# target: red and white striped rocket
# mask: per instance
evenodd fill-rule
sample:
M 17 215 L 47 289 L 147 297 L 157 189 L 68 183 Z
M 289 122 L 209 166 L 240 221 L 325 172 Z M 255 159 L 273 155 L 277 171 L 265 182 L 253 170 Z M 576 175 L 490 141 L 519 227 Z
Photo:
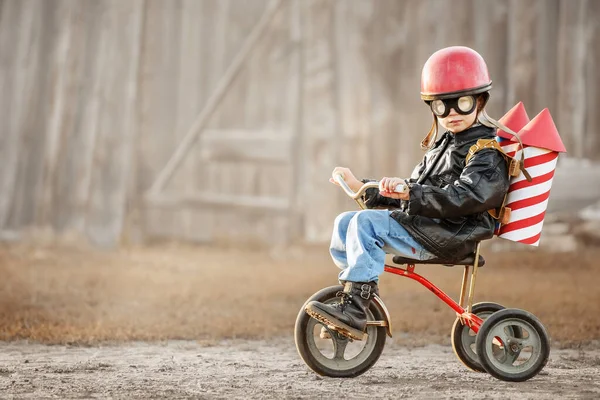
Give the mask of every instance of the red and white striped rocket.
M 530 122 L 523 104 L 519 101 L 500 121 L 506 126 L 519 134 L 523 144 L 524 158 L 524 166 L 532 177 L 532 181 L 528 182 L 522 172 L 519 176 L 511 179 L 505 206 L 511 209 L 510 220 L 505 224 L 500 226 L 496 233 L 501 238 L 535 246 L 539 245 L 546 210 L 559 153 L 566 151 L 552 118 L 547 108 L 543 110 L 534 118 Z M 520 159 L 520 145 L 513 136 L 501 130 L 497 130 L 497 139 L 507 154 Z

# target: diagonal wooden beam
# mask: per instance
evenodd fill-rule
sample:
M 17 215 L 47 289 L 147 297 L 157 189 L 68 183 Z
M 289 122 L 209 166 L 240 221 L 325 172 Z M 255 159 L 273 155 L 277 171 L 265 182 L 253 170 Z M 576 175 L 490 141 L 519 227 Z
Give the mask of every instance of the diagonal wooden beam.
M 206 104 L 188 130 L 164 168 L 160 172 L 147 193 L 147 197 L 151 197 L 156 195 L 161 192 L 185 157 L 192 145 L 197 139 L 201 131 L 208 121 L 214 111 L 221 101 L 255 46 L 259 41 L 265 32 L 269 24 L 282 4 L 282 0 L 271 0 L 261 18 L 248 37 L 246 41 L 231 63 L 218 83 L 216 88 L 209 98 Z

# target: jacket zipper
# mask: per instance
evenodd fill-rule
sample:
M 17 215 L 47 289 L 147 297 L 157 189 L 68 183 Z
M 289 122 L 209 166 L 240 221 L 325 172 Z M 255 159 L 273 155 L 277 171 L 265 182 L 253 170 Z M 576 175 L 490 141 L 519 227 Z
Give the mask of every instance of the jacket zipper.
M 446 142 L 440 152 L 438 153 L 436 158 L 430 168 L 427 169 L 418 179 L 416 183 L 421 184 L 431 173 L 434 170 L 442 156 L 446 151 L 449 146 L 450 142 L 450 139 L 448 135 L 446 138 Z

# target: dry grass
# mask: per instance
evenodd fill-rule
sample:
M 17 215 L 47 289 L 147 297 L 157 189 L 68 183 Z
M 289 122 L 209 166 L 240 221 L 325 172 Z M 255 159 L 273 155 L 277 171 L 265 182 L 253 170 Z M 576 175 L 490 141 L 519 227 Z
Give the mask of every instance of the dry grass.
M 265 338 L 281 335 L 292 335 L 295 318 L 305 299 L 319 289 L 336 283 L 337 270 L 330 261 L 325 247 L 315 250 L 281 252 L 275 258 L 264 252 L 217 248 L 168 245 L 145 248 L 131 248 L 109 253 L 64 246 L 1 245 L 0 251 L 0 340 L 28 339 L 48 343 L 94 343 L 100 341 L 190 339 L 208 341 L 226 338 Z M 546 254 L 541 252 L 487 255 L 488 264 L 479 275 L 476 299 L 494 301 L 533 312 L 543 321 L 553 339 L 567 345 L 600 339 L 600 269 L 597 265 L 600 249 L 589 249 L 576 254 Z M 381 294 L 392 314 L 394 330 L 399 338 L 406 332 L 430 341 L 447 342 L 454 313 L 427 290 L 410 280 L 385 274 L 382 278 Z M 416 269 L 453 296 L 457 295 L 462 269 L 433 266 L 424 266 Z

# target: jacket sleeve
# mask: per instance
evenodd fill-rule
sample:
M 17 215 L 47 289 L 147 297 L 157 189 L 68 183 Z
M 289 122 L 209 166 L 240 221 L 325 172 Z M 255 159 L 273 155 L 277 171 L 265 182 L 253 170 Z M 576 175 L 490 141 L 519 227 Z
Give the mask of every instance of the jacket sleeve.
M 365 205 L 368 209 L 377 208 L 381 208 L 392 209 L 401 207 L 401 200 L 387 197 L 383 196 L 379 194 L 379 189 L 375 188 L 371 188 L 366 190 L 365 195 L 364 193 L 363 198 Z M 362 179 L 363 183 L 371 182 L 376 180 Z
M 377 189 L 371 188 L 373 189 L 368 189 L 363 197 L 365 204 L 369 209 L 374 208 L 385 208 L 389 209 L 394 208 L 405 208 L 405 200 L 394 199 L 383 196 L 380 195 Z M 410 178 L 404 180 L 408 183 L 413 183 L 417 181 L 425 169 L 425 165 L 426 157 L 424 157 L 422 161 L 415 167 L 410 177 Z M 375 180 L 364 179 L 361 181 L 364 183 Z
M 509 186 L 509 180 L 506 162 L 501 153 L 492 149 L 484 149 L 475 154 L 465 166 L 459 178 L 451 184 L 440 187 L 414 183 L 409 184 L 410 190 L 410 196 L 406 212 L 411 215 L 419 215 L 432 218 L 455 218 L 483 212 L 490 209 L 500 207 Z

